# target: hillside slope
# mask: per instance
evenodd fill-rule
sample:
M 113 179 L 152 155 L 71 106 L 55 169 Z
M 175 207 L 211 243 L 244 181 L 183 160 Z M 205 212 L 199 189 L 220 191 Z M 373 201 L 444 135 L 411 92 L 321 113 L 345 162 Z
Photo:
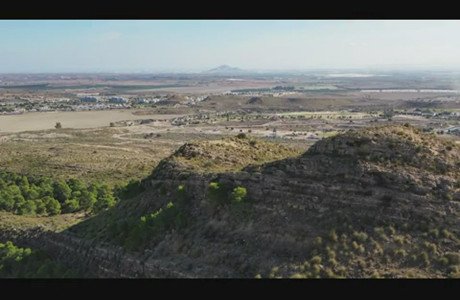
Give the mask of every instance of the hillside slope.
M 323 277 L 458 277 L 460 266 L 459 214 L 460 202 L 460 151 L 458 145 L 423 133 L 410 126 L 383 126 L 354 131 L 319 141 L 303 154 L 257 165 L 231 168 L 227 160 L 219 158 L 214 165 L 223 164 L 222 172 L 197 173 L 204 159 L 221 155 L 237 140 L 213 144 L 185 145 L 171 157 L 163 161 L 143 183 L 145 191 L 136 197 L 123 201 L 113 209 L 72 228 L 71 233 L 118 245 L 129 252 L 142 254 L 142 270 L 135 276 L 146 277 L 159 277 L 158 268 L 173 270 L 172 274 L 189 277 L 294 277 L 298 278 Z M 113 266 L 114 273 L 127 274 L 121 267 Z M 245 157 L 251 155 L 243 149 L 240 153 Z

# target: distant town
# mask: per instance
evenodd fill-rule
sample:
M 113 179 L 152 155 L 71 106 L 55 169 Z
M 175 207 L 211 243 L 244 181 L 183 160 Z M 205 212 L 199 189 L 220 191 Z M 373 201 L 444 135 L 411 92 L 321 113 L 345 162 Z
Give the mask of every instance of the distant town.
M 42 97 L 26 98 L 17 98 L 12 101 L 4 102 L 0 102 L 0 114 L 5 115 L 11 115 L 20 114 L 28 112 L 73 111 L 111 110 L 112 109 L 129 109 L 135 107 L 144 107 L 166 102 L 175 95 L 166 94 L 147 98 L 137 97 L 107 96 L 101 96 L 88 93 L 81 93 L 73 98 L 46 98 Z M 192 106 L 197 103 L 204 100 L 206 96 L 199 97 L 191 96 L 184 96 L 185 100 L 182 105 Z

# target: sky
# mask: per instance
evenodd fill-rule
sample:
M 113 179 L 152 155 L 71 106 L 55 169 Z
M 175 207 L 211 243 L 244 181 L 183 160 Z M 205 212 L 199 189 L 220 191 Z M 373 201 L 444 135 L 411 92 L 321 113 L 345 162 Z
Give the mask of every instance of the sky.
M 45 73 L 76 72 L 201 72 L 224 64 L 249 70 L 291 70 L 364 68 L 460 68 L 460 20 L 0 20 L 0 73 L 41 72 Z

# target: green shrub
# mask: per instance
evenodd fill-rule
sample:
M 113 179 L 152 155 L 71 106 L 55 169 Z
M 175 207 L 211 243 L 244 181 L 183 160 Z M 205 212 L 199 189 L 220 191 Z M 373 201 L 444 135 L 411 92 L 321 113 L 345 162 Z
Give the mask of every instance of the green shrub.
M 454 279 L 459 279 L 460 277 L 460 272 L 452 272 L 448 274 L 449 278 Z
M 330 249 L 327 250 L 327 255 L 328 257 L 333 259 L 336 258 L 336 254 L 334 250 Z
M 245 198 L 247 194 L 247 192 L 246 188 L 242 187 L 235 187 L 232 192 L 231 194 L 231 198 L 232 202 L 239 203 L 241 203 Z
M 395 257 L 401 258 L 405 258 L 407 256 L 407 252 L 403 249 L 395 249 L 393 253 Z
M 303 279 L 308 278 L 304 275 L 306 274 L 296 273 L 290 276 L 291 279 Z
M 358 258 L 357 261 L 358 266 L 362 269 L 365 269 L 367 265 L 365 260 L 362 258 Z
M 374 248 L 375 253 L 379 255 L 383 255 L 384 252 L 383 249 L 379 243 L 375 241 L 371 241 L 373 242 L 371 243 Z
M 388 225 L 388 232 L 390 236 L 394 234 L 395 234 L 396 231 L 394 227 L 390 225 L 389 227 Z
M 312 273 L 315 274 L 319 274 L 321 270 L 320 266 L 318 265 L 320 264 L 314 264 L 312 267 Z
M 444 258 L 445 256 L 448 260 L 450 265 L 460 265 L 460 253 L 452 252 L 448 252 L 444 254 Z
M 336 273 L 342 276 L 344 276 L 346 274 L 347 268 L 344 266 L 340 266 L 336 268 Z
M 457 265 L 452 265 L 447 268 L 447 272 L 450 274 L 455 274 L 460 272 L 460 267 Z
M 374 270 L 369 276 L 370 278 L 377 279 L 382 278 L 381 276 L 377 270 Z
M 310 261 L 311 263 L 311 264 L 315 265 L 316 264 L 320 264 L 322 260 L 323 259 L 319 256 L 315 256 L 313 257 L 312 257 Z
M 276 266 L 272 268 L 269 274 L 269 278 L 274 278 L 276 277 L 276 273 L 279 271 L 279 267 Z
M 79 276 L 75 271 L 53 261 L 48 255 L 48 254 L 42 251 L 33 251 L 29 248 L 21 248 L 14 245 L 11 241 L 7 241 L 4 245 L 0 243 L 0 278 L 60 278 L 71 277 L 75 278 Z
M 428 233 L 431 237 L 436 238 L 440 237 L 439 236 L 439 230 L 435 228 L 436 229 L 431 229 Z
M 330 258 L 327 262 L 333 267 L 337 266 L 338 263 L 336 259 L 334 258 Z
M 424 244 L 425 249 L 430 253 L 436 255 L 438 252 L 438 248 L 436 244 L 425 241 Z
M 331 229 L 328 234 L 329 239 L 333 242 L 338 242 L 338 236 L 334 229 Z
M 420 253 L 418 257 L 419 262 L 425 266 L 429 266 L 430 264 L 429 256 L 427 252 L 425 251 L 424 251 Z
M 366 233 L 362 232 L 354 232 L 353 235 L 354 240 L 355 240 L 362 243 L 363 242 L 364 242 L 368 239 L 368 235 Z
M 230 210 L 231 208 L 232 217 L 238 219 L 236 220 L 240 220 L 246 218 L 250 214 L 251 208 L 251 204 L 246 201 L 244 201 L 246 197 L 247 191 L 246 193 L 246 188 L 242 187 L 237 187 L 235 188 L 234 188 L 231 194 L 231 203 Z
M 307 261 L 306 260 L 300 268 L 301 273 L 302 272 L 306 272 L 308 271 L 310 267 L 310 263 Z
M 130 250 L 141 250 L 149 240 L 156 235 L 172 229 L 178 230 L 184 228 L 188 223 L 188 217 L 182 208 L 172 202 L 168 202 L 165 206 L 160 208 L 154 212 L 143 216 L 138 219 L 127 223 L 129 224 L 124 224 L 125 228 L 123 231 L 129 232 L 124 239 L 120 239 L 121 244 Z M 119 235 L 119 232 L 116 231 L 111 233 Z
M 360 245 L 355 241 L 353 241 L 352 244 L 351 244 L 354 250 L 358 250 Z
M 404 236 L 398 235 L 394 237 L 394 241 L 397 245 L 401 246 L 404 245 Z
M 336 276 L 332 270 L 333 269 L 327 268 L 325 268 L 324 273 L 324 277 L 329 278 L 336 278 Z
M 449 265 L 449 259 L 445 257 L 439 257 L 438 259 L 438 263 L 440 263 L 440 264 L 445 266 Z
M 323 243 L 323 242 L 322 238 L 318 236 L 319 237 L 316 237 L 313 241 L 313 245 L 316 247 L 320 247 Z
M 388 237 L 386 236 L 384 228 L 380 227 L 376 227 L 375 229 L 374 227 L 374 233 L 377 238 L 381 240 L 386 240 L 384 241 L 388 240 Z

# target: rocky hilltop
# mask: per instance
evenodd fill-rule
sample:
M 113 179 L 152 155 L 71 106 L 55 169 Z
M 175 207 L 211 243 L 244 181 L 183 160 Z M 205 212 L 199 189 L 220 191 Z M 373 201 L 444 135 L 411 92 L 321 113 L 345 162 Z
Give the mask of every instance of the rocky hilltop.
M 408 125 L 375 127 L 346 133 L 319 141 L 306 152 L 299 155 L 288 149 L 275 144 L 242 136 L 220 141 L 187 144 L 159 164 L 150 177 L 143 180 L 144 192 L 133 198 L 121 201 L 115 208 L 77 225 L 67 232 L 49 239 L 59 257 L 80 257 L 79 263 L 91 276 L 114 277 L 180 277 L 221 278 L 288 277 L 301 278 L 346 277 L 460 277 L 459 231 L 460 195 L 460 152 L 457 144 L 421 132 L 416 128 Z M 92 241 L 92 250 L 76 247 L 60 247 L 69 240 L 77 240 Z

